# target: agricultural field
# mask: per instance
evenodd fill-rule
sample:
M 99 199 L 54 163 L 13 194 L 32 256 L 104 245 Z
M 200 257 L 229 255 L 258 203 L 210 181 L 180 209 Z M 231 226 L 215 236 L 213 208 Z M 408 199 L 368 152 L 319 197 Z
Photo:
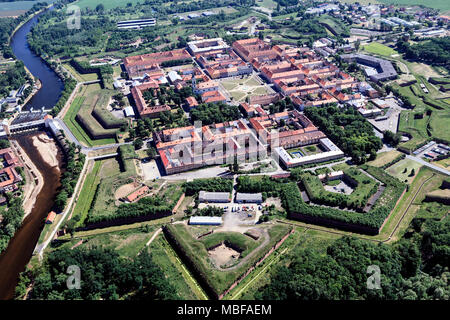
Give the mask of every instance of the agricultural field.
M 395 50 L 387 46 L 377 42 L 372 42 L 368 44 L 363 46 L 362 45 L 363 50 L 369 53 L 370 53 L 387 57 L 392 57 L 390 56 L 394 55 L 399 53 Z
M 413 160 L 409 159 L 404 159 L 389 167 L 386 171 L 400 180 L 406 182 L 410 184 L 414 178 L 414 176 L 418 173 L 420 168 L 422 165 L 419 163 Z M 415 174 L 411 175 L 412 171 L 413 170 L 414 170 Z
M 18 16 L 24 13 L 30 9 L 36 4 L 43 1 L 35 0 L 31 0 L 27 1 L 6 1 L 0 2 L 0 18 L 5 17 L 9 17 Z M 48 0 L 47 3 L 50 4 L 56 1 L 57 0 Z
M 403 5 L 408 6 L 417 5 L 421 5 L 432 8 L 444 11 L 446 11 L 450 10 L 450 2 L 446 0 L 435 0 L 431 1 L 423 0 L 378 0 L 376 1 L 382 3 L 386 4 Z

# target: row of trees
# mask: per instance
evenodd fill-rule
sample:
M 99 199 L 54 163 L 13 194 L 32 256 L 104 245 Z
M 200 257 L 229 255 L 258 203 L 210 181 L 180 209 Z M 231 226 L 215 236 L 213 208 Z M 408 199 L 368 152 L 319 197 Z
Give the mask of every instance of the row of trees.
M 217 178 L 210 178 L 208 179 L 195 179 L 184 184 L 184 188 L 187 195 L 192 195 L 196 194 L 201 191 L 216 192 L 232 192 L 233 184 L 233 179 Z
M 68 145 L 68 149 L 66 153 L 66 164 L 65 169 L 61 177 L 61 189 L 56 197 L 55 202 L 55 206 L 58 211 L 63 211 L 66 205 L 67 201 L 72 195 L 85 162 L 85 155 L 79 151 L 74 143 Z
M 28 81 L 32 82 L 32 80 L 26 72 L 24 68 L 24 64 L 20 61 L 16 61 L 16 62 L 8 67 L 4 73 L 0 73 L 0 97 L 4 97 L 8 96 L 11 90 L 17 90 Z

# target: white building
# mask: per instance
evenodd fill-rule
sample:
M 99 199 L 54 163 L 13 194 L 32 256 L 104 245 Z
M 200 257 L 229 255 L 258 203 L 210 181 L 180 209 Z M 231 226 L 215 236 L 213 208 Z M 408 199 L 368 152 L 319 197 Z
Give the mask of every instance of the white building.
M 225 192 L 212 192 L 200 191 L 199 196 L 199 200 L 200 202 L 204 202 L 215 203 L 213 202 L 220 203 L 227 203 L 231 201 L 230 194 L 231 193 Z
M 192 225 L 221 225 L 223 222 L 222 217 L 218 217 L 200 216 L 192 216 L 189 220 L 189 224 Z

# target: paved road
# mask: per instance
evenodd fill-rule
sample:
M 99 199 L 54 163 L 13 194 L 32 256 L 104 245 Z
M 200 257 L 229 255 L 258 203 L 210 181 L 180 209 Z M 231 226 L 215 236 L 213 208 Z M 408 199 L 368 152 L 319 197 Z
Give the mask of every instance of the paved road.
M 450 176 L 450 172 L 447 170 L 432 164 L 428 162 L 421 159 L 421 158 L 410 155 L 406 155 L 406 158 L 413 160 L 436 171 L 437 171 L 445 175 Z
M 62 127 L 66 137 L 70 142 L 80 146 L 82 147 L 81 151 L 86 154 L 90 152 L 91 151 L 95 151 L 109 148 L 118 147 L 122 145 L 131 144 L 133 143 L 131 142 L 127 142 L 112 144 L 99 146 L 91 147 L 87 147 L 82 145 L 67 126 L 62 119 L 56 118 L 55 117 L 55 122 L 56 120 L 61 127 Z M 144 144 L 151 140 L 152 139 L 148 139 L 144 141 Z

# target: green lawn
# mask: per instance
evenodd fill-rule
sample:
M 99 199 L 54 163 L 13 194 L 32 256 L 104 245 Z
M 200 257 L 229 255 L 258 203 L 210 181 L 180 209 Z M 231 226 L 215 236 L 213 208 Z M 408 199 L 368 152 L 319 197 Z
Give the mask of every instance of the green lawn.
M 182 299 L 191 300 L 196 300 L 203 297 L 202 291 L 186 268 L 181 262 L 173 250 L 162 235 L 159 235 L 151 244 L 148 248 L 154 262 L 161 267 L 170 283 L 175 287 L 176 291 Z
M 98 74 L 94 73 L 82 74 L 78 73 L 71 65 L 67 63 L 68 64 L 63 64 L 63 67 L 66 69 L 80 82 L 94 81 L 99 79 L 98 76 Z
M 398 54 L 399 53 L 395 50 L 387 46 L 377 42 L 373 42 L 371 43 L 363 46 L 363 49 L 368 52 L 371 53 L 379 55 L 384 56 L 390 57 L 391 55 Z
M 81 191 L 76 202 L 75 208 L 72 213 L 72 219 L 76 216 L 80 216 L 80 220 L 77 223 L 77 227 L 82 225 L 87 216 L 89 210 L 94 199 L 95 192 L 100 179 L 98 175 L 103 161 L 95 161 L 91 171 L 87 174 Z
M 256 0 L 256 4 L 261 7 L 263 7 L 269 9 L 275 9 L 277 7 L 277 3 L 275 1 L 271 0 Z
M 381 167 L 386 164 L 392 161 L 398 157 L 400 154 L 401 156 L 401 152 L 395 150 L 391 150 L 393 151 L 384 152 L 377 154 L 377 155 L 376 159 L 367 163 L 369 165 L 377 167 Z
M 407 159 L 403 159 L 387 169 L 388 172 L 397 178 L 401 181 L 405 181 L 405 180 L 409 181 L 406 183 L 411 183 L 413 178 L 415 178 L 413 176 L 409 176 L 411 173 L 412 169 L 414 169 L 416 175 L 418 173 L 420 168 L 422 165 L 419 163 L 413 160 Z M 405 170 L 406 168 L 406 172 L 404 172 Z
M 221 234 L 217 233 L 204 237 L 200 241 L 193 237 L 190 231 L 190 227 L 180 224 L 166 226 L 171 238 L 174 237 L 178 247 L 190 260 L 203 279 L 211 288 L 216 294 L 220 294 L 226 289 L 251 266 L 253 265 L 288 232 L 290 228 L 288 226 L 279 224 L 271 226 L 266 226 L 270 237 L 269 242 L 257 251 L 254 250 L 247 255 L 247 261 L 239 264 L 235 269 L 221 270 L 215 268 L 210 260 L 207 248 L 208 243 L 213 243 L 217 242 L 218 238 L 211 242 L 208 238 L 219 237 L 226 237 L 230 241 L 238 241 L 233 237 L 236 233 L 229 232 Z M 261 237 L 256 243 L 262 243 Z M 241 238 L 237 245 L 242 244 Z M 249 241 L 256 242 L 250 239 Z
M 90 96 L 92 93 L 92 88 L 97 88 L 99 85 L 91 85 L 87 86 L 83 86 L 80 91 L 79 95 L 75 98 L 64 117 L 63 120 L 68 127 L 74 135 L 80 142 L 86 146 L 95 146 L 111 144 L 116 143 L 115 139 L 104 139 L 92 140 L 89 136 L 81 126 L 76 119 L 76 116 L 85 102 L 87 96 Z

